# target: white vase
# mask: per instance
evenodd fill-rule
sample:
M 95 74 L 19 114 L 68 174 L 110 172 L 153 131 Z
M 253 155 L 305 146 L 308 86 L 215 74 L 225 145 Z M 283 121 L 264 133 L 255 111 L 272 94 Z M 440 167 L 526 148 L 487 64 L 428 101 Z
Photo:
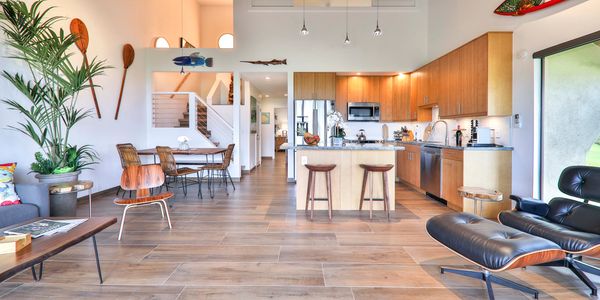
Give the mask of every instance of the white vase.
M 334 137 L 333 136 L 332 141 L 333 146 L 334 146 L 338 147 L 343 145 L 343 141 L 344 139 L 340 137 Z
M 189 142 L 180 142 L 179 146 L 179 150 L 185 151 L 190 149 L 190 147 L 188 143 Z

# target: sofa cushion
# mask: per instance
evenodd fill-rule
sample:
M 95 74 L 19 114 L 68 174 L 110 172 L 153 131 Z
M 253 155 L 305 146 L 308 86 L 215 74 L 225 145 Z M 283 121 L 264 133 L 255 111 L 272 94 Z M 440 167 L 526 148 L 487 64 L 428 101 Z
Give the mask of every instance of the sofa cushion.
M 30 204 L 19 204 L 21 205 L 4 206 L 0 208 L 0 228 L 9 226 L 27 221 L 31 219 L 37 218 L 39 215 L 39 210 L 37 206 Z
M 426 228 L 431 237 L 452 250 L 487 269 L 498 270 L 508 267 L 516 259 L 521 256 L 539 251 L 560 250 L 558 245 L 550 241 L 497 223 L 468 213 L 450 213 L 431 218 L 427 223 Z
M 499 214 L 498 220 L 503 224 L 524 232 L 532 234 L 549 240 L 557 244 L 563 249 L 570 252 L 578 252 L 583 251 L 600 244 L 600 235 L 593 233 L 585 232 L 565 225 L 559 224 L 540 216 L 524 212 L 514 211 L 504 211 Z
M 15 190 L 14 181 L 14 174 L 16 167 L 16 163 L 10 163 L 6 164 L 0 164 L 0 206 L 7 206 L 11 205 L 20 204 L 20 199 Z

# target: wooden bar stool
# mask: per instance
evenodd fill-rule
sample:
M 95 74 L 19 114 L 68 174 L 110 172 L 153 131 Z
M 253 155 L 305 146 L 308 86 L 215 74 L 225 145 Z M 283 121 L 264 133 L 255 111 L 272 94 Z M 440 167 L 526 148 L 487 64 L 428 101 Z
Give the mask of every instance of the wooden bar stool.
M 328 201 L 329 220 L 332 221 L 332 202 L 331 179 L 331 171 L 337 166 L 333 164 L 323 165 L 310 165 L 308 164 L 304 166 L 309 170 L 308 189 L 307 187 L 306 204 L 305 211 L 308 211 L 309 200 L 311 203 L 311 212 L 310 217 L 313 221 L 314 207 L 314 201 Z M 325 173 L 326 177 L 327 199 L 315 199 L 315 179 L 318 172 Z
M 390 164 L 382 165 L 372 165 L 360 164 L 360 168 L 364 169 L 363 182 L 360 201 L 360 206 L 359 210 L 362 211 L 363 204 L 364 200 L 364 196 L 368 179 L 370 179 L 370 218 L 372 221 L 373 213 L 373 201 L 383 201 L 384 205 L 384 209 L 387 213 L 388 221 L 390 220 L 389 200 L 388 189 L 388 179 L 387 172 L 394 168 L 394 165 Z M 373 175 L 369 176 L 370 172 L 377 173 L 382 173 L 383 185 L 383 199 L 373 199 Z

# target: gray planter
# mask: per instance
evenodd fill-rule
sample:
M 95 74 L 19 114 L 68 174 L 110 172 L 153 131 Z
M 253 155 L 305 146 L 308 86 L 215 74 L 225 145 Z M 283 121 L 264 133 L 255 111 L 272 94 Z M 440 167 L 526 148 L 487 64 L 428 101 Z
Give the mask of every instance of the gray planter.
M 70 192 L 72 193 L 58 194 L 50 194 L 50 216 L 55 217 L 76 217 L 77 196 L 77 192 Z M 50 175 L 36 174 L 35 176 L 39 181 L 41 183 L 53 184 L 62 183 L 77 182 L 80 171 L 62 174 L 48 174 Z

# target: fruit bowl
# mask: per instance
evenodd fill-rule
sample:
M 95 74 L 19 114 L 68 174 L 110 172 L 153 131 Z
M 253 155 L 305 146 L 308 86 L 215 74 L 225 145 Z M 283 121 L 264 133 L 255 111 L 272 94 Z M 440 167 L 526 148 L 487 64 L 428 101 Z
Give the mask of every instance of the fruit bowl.
M 317 135 L 313 135 L 309 133 L 305 133 L 303 138 L 304 138 L 305 143 L 310 146 L 317 146 L 320 141 L 320 137 Z

